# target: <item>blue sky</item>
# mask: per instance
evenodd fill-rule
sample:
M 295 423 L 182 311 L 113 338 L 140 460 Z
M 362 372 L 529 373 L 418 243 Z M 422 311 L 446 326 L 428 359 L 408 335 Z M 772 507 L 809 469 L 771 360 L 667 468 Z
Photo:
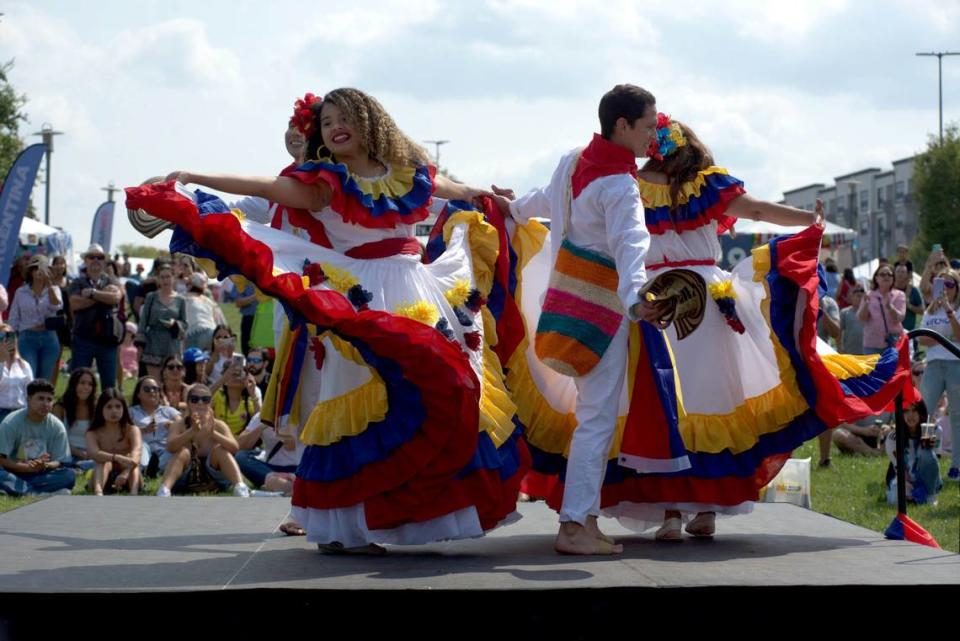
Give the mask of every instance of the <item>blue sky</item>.
M 521 192 L 547 181 L 561 152 L 586 142 L 596 127 L 596 105 L 602 93 L 618 82 L 633 82 L 654 91 L 661 109 L 688 122 L 713 150 L 716 158 L 761 198 L 780 199 L 782 191 L 868 166 L 888 167 L 891 161 L 921 150 L 937 126 L 937 67 L 935 59 L 916 58 L 915 51 L 960 50 L 960 0 L 752 2 L 524 0 L 421 2 L 111 2 L 3 2 L 0 6 L 0 60 L 16 59 L 11 81 L 29 97 L 27 134 L 48 122 L 64 132 L 54 152 L 51 222 L 70 231 L 78 248 L 88 243 L 90 223 L 108 180 L 124 187 L 175 169 L 271 175 L 287 163 L 281 139 L 295 96 L 353 85 L 377 96 L 413 139 L 450 139 L 442 151 L 443 164 L 468 183 L 509 185 Z M 944 60 L 944 120 L 960 121 L 960 57 Z M 120 215 L 115 223 L 114 242 L 144 242 Z M 42 188 L 35 199 L 42 211 Z

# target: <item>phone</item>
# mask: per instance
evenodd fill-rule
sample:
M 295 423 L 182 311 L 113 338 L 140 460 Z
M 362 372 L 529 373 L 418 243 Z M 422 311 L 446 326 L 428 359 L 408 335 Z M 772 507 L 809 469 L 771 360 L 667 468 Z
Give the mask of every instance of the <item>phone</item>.
M 942 247 L 941 243 L 934 243 L 932 246 L 932 252 L 942 252 Z
M 232 363 L 234 367 L 243 368 L 245 367 L 245 356 L 238 354 L 234 354 Z
M 944 282 L 945 282 L 943 277 L 935 277 L 932 282 L 932 296 L 935 300 L 940 298 L 944 296 Z

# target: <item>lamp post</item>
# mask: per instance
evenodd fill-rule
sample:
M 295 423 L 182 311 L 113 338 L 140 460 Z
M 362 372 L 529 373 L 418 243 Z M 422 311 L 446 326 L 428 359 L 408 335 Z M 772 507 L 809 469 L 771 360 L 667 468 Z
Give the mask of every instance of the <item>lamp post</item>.
M 425 140 L 424 143 L 435 145 L 435 161 L 438 172 L 440 168 L 440 145 L 446 144 L 450 142 L 449 140 Z
M 63 134 L 63 132 L 55 131 L 50 123 L 43 123 L 39 132 L 35 132 L 31 135 L 37 135 L 42 137 L 42 141 L 46 148 L 45 155 L 46 159 L 45 180 L 45 224 L 49 225 L 50 221 L 50 196 L 51 174 L 51 156 L 53 149 L 53 140 L 54 136 Z
M 114 202 L 113 194 L 118 191 L 121 191 L 121 189 L 115 187 L 114 181 L 109 181 L 107 186 L 100 189 L 107 192 L 107 198 L 108 202 Z
M 953 56 L 960 55 L 960 52 L 918 52 L 915 56 L 928 57 L 937 57 L 938 61 L 938 85 L 939 107 L 939 137 L 941 146 L 943 142 L 943 111 L 942 88 L 942 58 L 945 56 Z

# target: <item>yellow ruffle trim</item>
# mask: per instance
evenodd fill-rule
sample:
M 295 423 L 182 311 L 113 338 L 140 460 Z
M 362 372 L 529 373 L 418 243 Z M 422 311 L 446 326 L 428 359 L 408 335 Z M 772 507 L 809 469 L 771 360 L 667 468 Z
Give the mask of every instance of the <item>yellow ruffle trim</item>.
M 505 385 L 503 372 L 496 354 L 490 348 L 485 346 L 483 354 L 483 381 L 480 408 L 479 430 L 487 432 L 498 449 L 511 436 L 515 429 L 513 417 L 518 410 Z
M 866 355 L 862 356 L 843 354 L 829 354 L 827 355 L 822 355 L 821 359 L 830 374 L 839 380 L 844 380 L 860 376 L 872 374 L 875 370 L 881 355 Z
M 485 298 L 489 295 L 493 282 L 495 265 L 499 251 L 499 237 L 496 228 L 485 221 L 482 214 L 477 211 L 459 211 L 450 216 L 444 227 L 443 232 L 445 243 L 449 243 L 451 234 L 455 226 L 462 224 L 468 225 L 468 242 L 471 252 L 475 285 Z
M 415 173 L 417 168 L 411 165 L 390 165 L 390 171 L 388 175 L 380 178 L 369 179 L 350 172 L 350 175 L 361 191 L 369 195 L 375 200 L 382 196 L 390 198 L 400 198 L 409 193 L 413 187 Z
M 638 180 L 642 201 L 644 205 L 651 208 L 668 207 L 672 206 L 671 191 L 671 186 L 652 183 L 642 180 Z M 699 172 L 695 179 L 683 184 L 678 195 L 678 205 L 684 205 L 692 198 L 699 198 L 703 187 L 706 182 L 706 176 L 714 174 L 728 175 L 728 171 L 722 167 L 712 166 Z
M 291 355 L 291 347 L 292 343 L 289 322 L 284 318 L 280 341 L 275 362 L 261 408 L 261 420 L 269 424 L 276 425 L 280 418 L 278 405 L 282 400 L 277 397 L 280 378 L 286 370 L 288 361 Z M 300 388 L 298 385 L 287 420 L 289 425 L 296 426 L 300 424 L 299 408 L 300 404 Z M 315 331 L 315 326 L 308 326 L 304 331 L 309 331 L 312 335 Z

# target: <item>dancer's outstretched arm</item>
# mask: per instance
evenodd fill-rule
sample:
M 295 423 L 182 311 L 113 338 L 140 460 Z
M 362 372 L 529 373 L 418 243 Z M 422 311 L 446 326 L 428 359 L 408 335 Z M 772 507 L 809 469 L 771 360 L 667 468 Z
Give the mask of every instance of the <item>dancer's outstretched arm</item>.
M 738 218 L 745 218 L 787 226 L 791 226 L 823 224 L 823 212 L 822 201 L 818 199 L 815 211 L 811 212 L 754 198 L 748 194 L 743 194 L 731 202 L 726 213 Z
M 469 186 L 461 183 L 455 182 L 444 176 L 437 174 L 434 179 L 434 195 L 440 198 L 451 200 L 461 200 L 470 202 L 475 198 L 483 196 L 493 196 L 492 192 Z
M 313 185 L 308 185 L 292 178 L 280 176 L 241 176 L 226 174 L 204 174 L 181 171 L 174 171 L 167 176 L 167 180 L 177 180 L 183 184 L 192 183 L 229 193 L 261 197 L 288 207 L 318 211 L 326 207 L 330 203 L 331 193 L 330 187 L 321 182 Z

